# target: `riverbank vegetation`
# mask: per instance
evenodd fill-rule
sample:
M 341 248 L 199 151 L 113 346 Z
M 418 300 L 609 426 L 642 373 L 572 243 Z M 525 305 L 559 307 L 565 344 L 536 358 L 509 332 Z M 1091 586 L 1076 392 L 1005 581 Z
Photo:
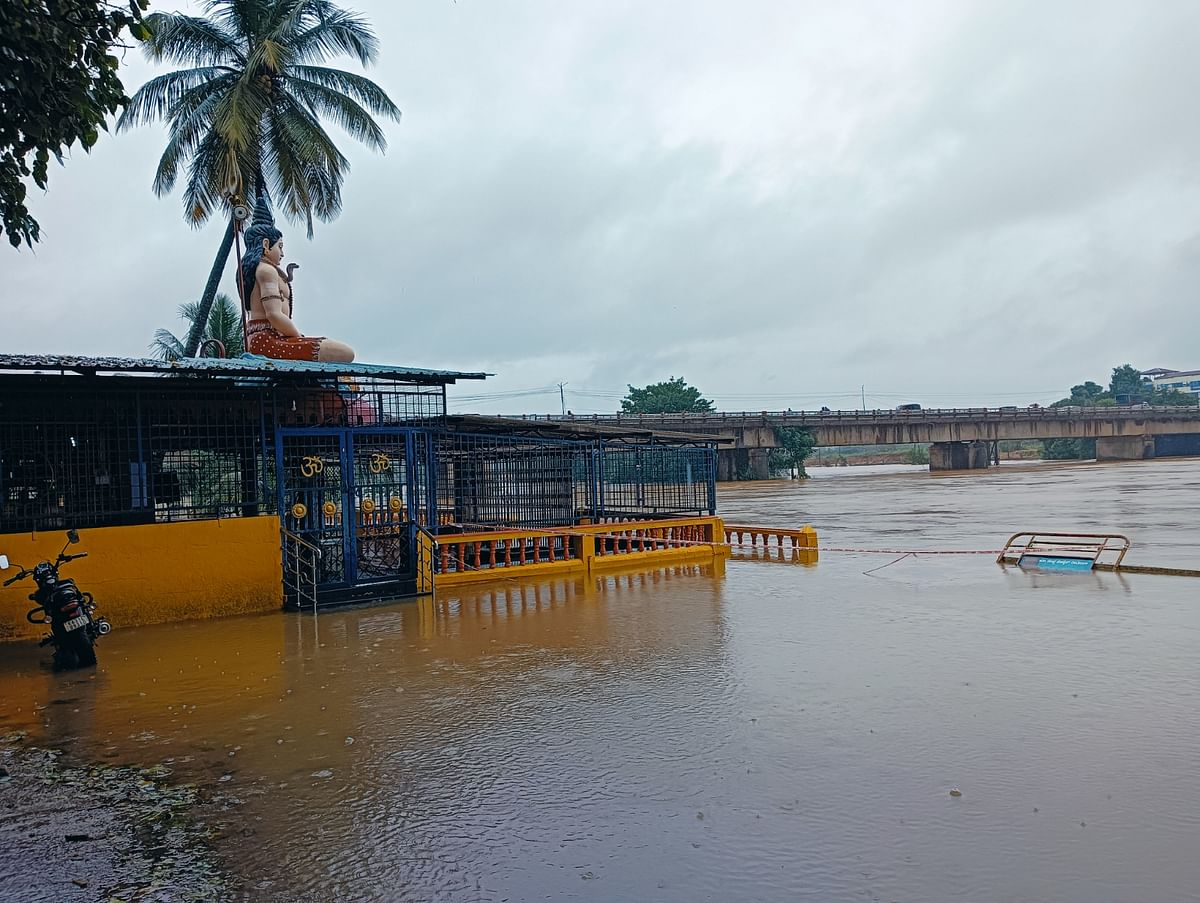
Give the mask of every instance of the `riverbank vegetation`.
M 1136 368 L 1129 363 L 1113 368 L 1107 388 L 1089 380 L 1071 387 L 1070 395 L 1051 404 L 1050 408 L 1081 406 L 1103 407 L 1124 404 L 1146 404 L 1166 406 L 1196 406 L 1200 401 L 1196 394 L 1158 388 Z M 1042 457 L 1049 460 L 1088 460 L 1096 458 L 1096 444 L 1094 439 L 1061 438 L 1042 441 Z
M 775 426 L 774 431 L 779 447 L 769 450 L 769 466 L 772 474 L 786 475 L 796 479 L 806 479 L 808 475 L 805 470 L 805 462 L 814 449 L 814 437 L 809 429 L 801 427 L 783 427 Z

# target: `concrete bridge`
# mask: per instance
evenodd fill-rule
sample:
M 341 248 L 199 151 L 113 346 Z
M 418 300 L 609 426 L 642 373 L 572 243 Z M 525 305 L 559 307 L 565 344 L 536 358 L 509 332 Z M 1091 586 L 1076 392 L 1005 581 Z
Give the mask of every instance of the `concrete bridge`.
M 1200 407 L 1136 406 L 1098 407 L 961 408 L 951 409 L 849 411 L 716 412 L 696 414 L 529 415 L 525 418 L 698 434 L 720 440 L 720 479 L 732 479 L 747 470 L 756 477 L 769 476 L 768 451 L 780 446 L 775 430 L 780 427 L 805 427 L 812 432 L 817 446 L 916 444 L 930 445 L 930 470 L 956 470 L 986 468 L 995 458 L 995 444 L 1003 440 L 1096 439 L 1099 460 L 1130 460 L 1154 457 L 1157 446 L 1176 447 L 1175 453 L 1200 454 Z M 1167 437 L 1191 437 L 1167 443 L 1155 440 Z

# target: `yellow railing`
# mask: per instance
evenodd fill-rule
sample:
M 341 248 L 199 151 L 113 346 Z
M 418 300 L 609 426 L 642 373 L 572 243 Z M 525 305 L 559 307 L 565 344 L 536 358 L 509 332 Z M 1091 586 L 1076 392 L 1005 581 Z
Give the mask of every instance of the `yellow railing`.
M 664 561 L 709 559 L 726 554 L 722 522 L 716 516 L 659 520 L 576 525 L 572 527 L 519 530 L 498 530 L 438 535 L 434 540 L 435 584 L 444 585 L 482 581 L 537 572 L 582 573 L 643 563 L 653 565 Z
M 434 540 L 436 549 L 434 558 L 437 576 L 465 573 L 576 560 L 580 558 L 579 537 L 557 530 L 522 530 L 518 531 L 485 531 L 436 536 Z
M 792 529 L 730 524 L 725 524 L 724 529 L 726 542 L 733 546 L 760 546 L 766 550 L 773 540 L 781 551 L 788 544 L 794 550 L 810 549 L 817 550 L 817 532 L 809 524 L 799 529 Z

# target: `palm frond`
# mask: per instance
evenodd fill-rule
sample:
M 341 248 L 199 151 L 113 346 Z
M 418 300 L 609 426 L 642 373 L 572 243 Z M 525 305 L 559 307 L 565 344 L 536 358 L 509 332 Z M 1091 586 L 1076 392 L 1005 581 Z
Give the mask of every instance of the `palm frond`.
M 153 186 L 156 195 L 163 196 L 172 190 L 176 181 L 180 164 L 193 155 L 198 144 L 211 129 L 215 109 L 222 99 L 222 94 L 215 91 L 201 98 L 199 103 L 194 105 L 187 99 L 175 107 L 170 122 L 168 143 L 159 161 Z
M 386 150 L 387 144 L 383 131 L 367 111 L 354 100 L 344 94 L 307 80 L 288 78 L 287 89 L 314 117 L 323 115 L 337 123 L 349 134 L 372 149 L 382 152 Z
M 234 155 L 218 133 L 210 130 L 199 143 L 193 152 L 184 189 L 184 199 L 185 217 L 192 226 L 197 228 L 206 222 L 221 202 L 230 171 L 229 160 Z
M 118 119 L 116 125 L 117 131 L 169 117 L 185 98 L 198 90 L 206 94 L 219 90 L 224 80 L 230 77 L 230 70 L 226 67 L 206 66 L 172 72 L 153 78 L 136 91 Z
M 183 357 L 185 349 L 183 341 L 165 328 L 160 328 L 155 331 L 154 339 L 148 347 L 151 352 L 157 359 L 165 361 L 175 361 Z
M 152 59 L 188 63 L 190 68 L 154 77 L 139 89 L 118 123 L 119 129 L 165 119 L 169 135 L 155 174 L 154 190 L 161 195 L 172 191 L 183 177 L 184 218 L 193 226 L 204 224 L 232 193 L 248 198 L 259 184 L 274 188 L 280 211 L 288 219 L 305 221 L 310 237 L 314 219 L 331 220 L 341 209 L 341 185 L 350 165 L 324 128 L 334 122 L 372 149 L 384 150 L 387 140 L 374 115 L 398 119 L 401 112 L 378 85 L 362 76 L 318 64 L 327 57 L 347 53 L 366 65 L 378 55 L 378 42 L 366 19 L 327 0 L 204 0 L 206 18 L 158 12 L 147 18 L 153 25 L 146 52 Z
M 223 344 L 227 357 L 234 357 L 244 353 L 244 337 L 242 319 L 240 309 L 226 293 L 218 293 L 209 315 L 205 336 L 208 339 L 217 339 Z
M 289 81 L 293 78 L 297 78 L 320 85 L 330 90 L 341 92 L 355 99 L 373 114 L 386 116 L 396 121 L 401 118 L 401 111 L 391 100 L 383 89 L 366 77 L 334 68 L 305 65 L 296 65 L 289 68 Z
M 281 0 L 275 4 L 266 37 L 277 42 L 290 43 L 296 35 L 309 29 L 337 11 L 337 7 L 327 0 Z
M 378 40 L 366 19 L 355 13 L 340 9 L 330 4 L 323 4 L 328 10 L 317 23 L 297 34 L 289 41 L 296 63 L 314 62 L 343 54 L 355 57 L 364 67 L 376 59 L 379 47 Z
M 150 36 L 144 43 L 144 51 L 149 58 L 157 62 L 166 61 L 197 66 L 244 63 L 244 54 L 237 41 L 237 32 L 228 30 L 212 20 L 175 13 L 154 12 L 145 17 L 144 22 Z
M 203 305 L 198 301 L 180 303 L 178 310 L 179 317 L 190 327 L 195 321 L 200 314 Z
M 230 146 L 240 152 L 259 142 L 261 138 L 261 123 L 271 99 L 260 77 L 251 76 L 249 72 L 244 72 L 213 111 L 213 127 Z
M 220 341 L 228 357 L 238 356 L 244 352 L 244 334 L 240 311 L 227 294 L 218 292 L 201 336 L 203 342 L 214 340 Z M 156 358 L 167 361 L 178 360 L 185 356 L 185 341 L 166 328 L 161 328 L 155 331 L 154 339 L 148 347 Z M 199 301 L 182 303 L 177 310 L 186 327 L 185 334 L 190 331 L 201 313 L 203 304 Z
M 207 0 L 206 10 L 211 18 L 226 30 L 244 40 L 253 38 L 263 33 L 262 23 L 264 3 L 260 0 Z
M 267 119 L 269 124 L 266 159 L 269 163 L 276 200 L 290 219 L 305 219 L 309 238 L 313 233 L 313 215 L 328 222 L 341 210 L 340 188 L 348 163 L 315 118 L 289 98 L 272 112 Z

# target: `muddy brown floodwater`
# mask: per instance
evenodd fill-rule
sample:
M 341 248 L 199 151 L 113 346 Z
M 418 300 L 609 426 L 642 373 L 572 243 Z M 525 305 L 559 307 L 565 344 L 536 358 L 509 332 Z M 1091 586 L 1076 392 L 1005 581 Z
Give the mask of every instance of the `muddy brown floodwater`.
M 501 584 L 437 599 L 309 616 L 280 614 L 114 632 L 100 647 L 100 668 L 92 677 L 52 675 L 30 644 L 0 647 L 0 732 L 28 730 L 30 743 L 63 749 L 77 761 L 168 764 L 176 780 L 199 783 L 209 799 L 200 815 L 219 831 L 215 852 L 244 898 L 259 900 L 998 900 L 1193 900 L 1200 885 L 1200 581 L 1188 577 L 1032 574 L 996 566 L 989 555 L 908 558 L 864 576 L 896 556 L 829 553 L 816 566 L 733 560 L 722 573 L 696 567 L 586 581 Z M 781 525 L 813 522 L 826 546 L 989 550 L 1020 528 L 1119 530 L 1135 538 L 1130 562 L 1200 567 L 1199 461 L 1181 460 L 1114 465 L 1001 467 L 990 472 L 935 477 L 903 467 L 816 470 L 809 481 L 721 488 L 721 510 L 728 518 Z

